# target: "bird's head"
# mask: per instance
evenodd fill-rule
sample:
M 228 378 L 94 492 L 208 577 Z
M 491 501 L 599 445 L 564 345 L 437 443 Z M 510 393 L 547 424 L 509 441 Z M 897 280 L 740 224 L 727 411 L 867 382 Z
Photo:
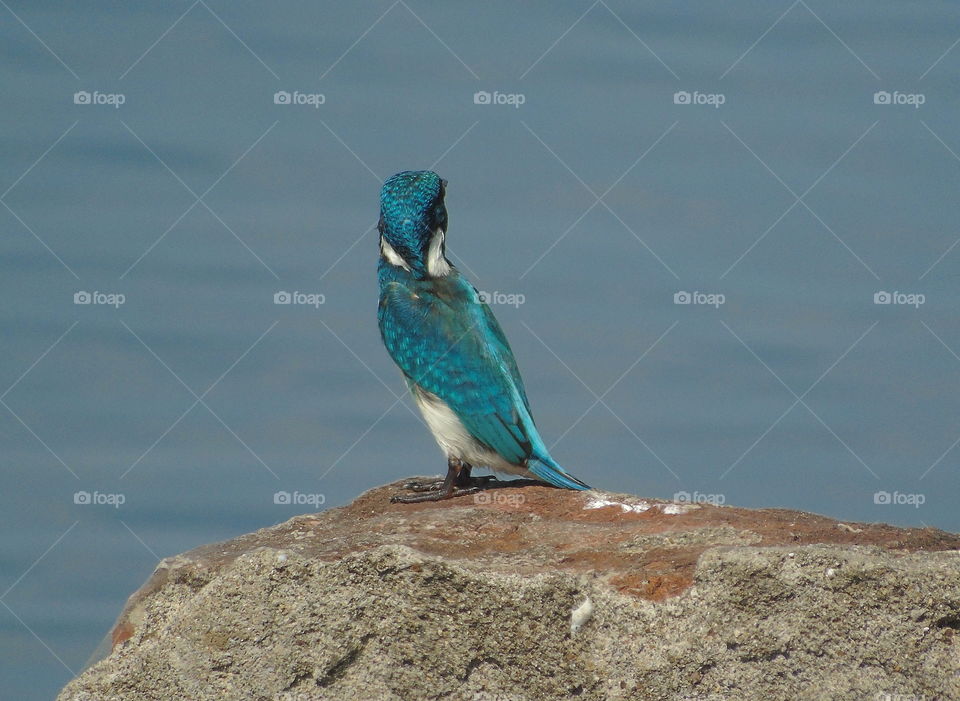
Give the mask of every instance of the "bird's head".
M 445 233 L 447 229 L 448 219 L 444 201 L 446 182 L 432 171 L 404 171 L 390 177 L 383 185 L 380 198 L 380 217 L 379 224 L 381 256 L 387 263 L 404 268 L 419 277 L 437 277 L 445 275 L 450 271 L 450 265 L 445 256 Z

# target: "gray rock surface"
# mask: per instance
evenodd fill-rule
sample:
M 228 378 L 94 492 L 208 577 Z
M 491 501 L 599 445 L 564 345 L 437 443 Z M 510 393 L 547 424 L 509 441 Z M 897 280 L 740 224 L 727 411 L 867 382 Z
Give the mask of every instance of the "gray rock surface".
M 389 505 L 388 497 L 396 488 L 384 487 L 365 494 L 349 507 L 298 517 L 278 526 L 162 561 L 152 578 L 129 601 L 115 628 L 113 651 L 74 680 L 60 693 L 59 701 L 401 699 L 960 699 L 960 537 L 931 529 L 899 529 L 883 525 L 845 524 L 801 512 L 671 504 L 597 492 L 579 493 L 536 487 L 491 490 L 492 498 L 419 505 Z

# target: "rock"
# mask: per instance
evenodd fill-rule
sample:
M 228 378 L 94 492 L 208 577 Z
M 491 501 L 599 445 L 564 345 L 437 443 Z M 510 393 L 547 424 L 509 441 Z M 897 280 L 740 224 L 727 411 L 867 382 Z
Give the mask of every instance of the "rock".
M 573 492 L 532 485 L 498 489 L 445 502 L 410 505 L 388 503 L 396 484 L 369 491 L 347 507 L 294 518 L 280 525 L 163 560 L 147 583 L 131 596 L 114 629 L 112 651 L 65 687 L 59 701 L 398 699 L 829 699 L 960 698 L 960 536 L 932 529 L 903 529 L 881 524 L 845 524 L 809 513 L 670 503 L 599 492 Z

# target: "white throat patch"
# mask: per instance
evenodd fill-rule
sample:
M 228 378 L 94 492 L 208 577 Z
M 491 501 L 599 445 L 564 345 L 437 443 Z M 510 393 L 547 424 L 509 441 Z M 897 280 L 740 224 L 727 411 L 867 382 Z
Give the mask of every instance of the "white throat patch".
M 431 239 L 428 251 L 427 260 L 427 270 L 428 274 L 434 277 L 441 277 L 449 274 L 451 267 L 445 257 L 443 251 L 443 245 L 445 237 L 445 231 L 441 228 L 437 228 Z
M 406 262 L 395 250 L 385 238 L 381 235 L 380 244 L 381 254 L 386 261 L 392 265 L 399 267 L 409 272 L 410 268 Z

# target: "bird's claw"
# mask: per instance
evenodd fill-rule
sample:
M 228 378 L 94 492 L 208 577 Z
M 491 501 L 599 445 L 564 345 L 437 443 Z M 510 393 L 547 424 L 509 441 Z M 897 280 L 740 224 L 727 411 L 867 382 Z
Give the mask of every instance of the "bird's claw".
M 411 495 L 398 494 L 391 498 L 391 503 L 419 503 L 445 500 L 456 497 L 472 495 L 481 491 L 491 483 L 497 481 L 495 476 L 471 476 L 472 466 L 456 458 L 448 458 L 448 473 L 444 479 L 424 481 L 418 480 L 412 480 L 403 484 L 401 488 L 415 493 Z

